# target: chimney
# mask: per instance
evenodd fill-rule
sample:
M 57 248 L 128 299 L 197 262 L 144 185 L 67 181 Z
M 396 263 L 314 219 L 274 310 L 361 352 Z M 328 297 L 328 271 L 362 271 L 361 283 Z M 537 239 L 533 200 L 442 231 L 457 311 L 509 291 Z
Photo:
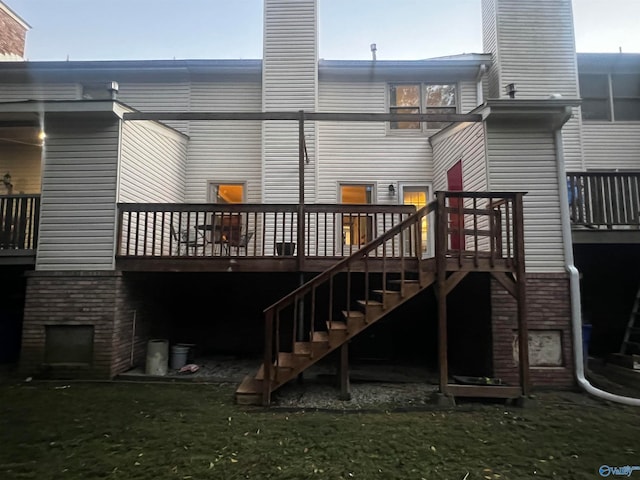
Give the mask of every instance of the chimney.
M 31 27 L 21 18 L 0 0 L 0 61 L 20 61 L 24 60 L 25 45 L 27 32 Z

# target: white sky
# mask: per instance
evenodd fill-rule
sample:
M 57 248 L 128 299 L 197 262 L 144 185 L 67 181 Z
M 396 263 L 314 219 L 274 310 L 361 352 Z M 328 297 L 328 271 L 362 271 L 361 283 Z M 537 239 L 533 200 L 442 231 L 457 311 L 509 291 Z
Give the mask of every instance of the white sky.
M 33 27 L 27 37 L 26 57 L 30 60 L 72 60 L 203 58 L 262 58 L 262 0 L 3 0 Z M 482 51 L 480 0 L 318 0 L 320 57 L 330 59 L 371 59 L 370 44 L 376 42 L 378 59 L 415 59 Z M 640 52 L 640 0 L 573 0 L 577 51 L 582 52 L 617 52 L 621 46 L 623 52 Z

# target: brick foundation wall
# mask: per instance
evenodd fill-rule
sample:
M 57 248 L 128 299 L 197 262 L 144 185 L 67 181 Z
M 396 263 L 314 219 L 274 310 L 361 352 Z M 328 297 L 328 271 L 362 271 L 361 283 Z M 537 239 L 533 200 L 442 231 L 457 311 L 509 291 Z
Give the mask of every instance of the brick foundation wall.
M 547 366 L 530 366 L 530 382 L 535 387 L 568 388 L 575 386 L 572 347 L 570 293 L 568 275 L 563 273 L 528 273 L 527 278 L 527 326 L 530 335 L 550 333 L 560 340 L 559 351 L 559 365 Z M 493 351 L 493 361 L 494 375 L 511 384 L 519 384 L 519 374 L 517 360 L 514 356 L 514 339 L 517 334 L 517 304 L 514 298 L 496 281 L 492 278 L 491 285 Z
M 119 272 L 33 272 L 28 276 L 24 315 L 20 369 L 26 375 L 61 377 L 109 378 L 129 368 L 131 359 L 133 311 L 136 311 L 136 327 L 134 361 L 139 361 L 144 355 L 147 329 L 145 316 L 137 314 L 136 304 L 133 300 L 128 283 Z M 89 364 L 73 365 L 48 364 L 46 360 L 46 329 L 48 325 L 81 325 L 93 327 L 93 356 Z
M 26 29 L 6 12 L 0 7 L 0 60 L 4 57 L 24 57 L 26 33 Z

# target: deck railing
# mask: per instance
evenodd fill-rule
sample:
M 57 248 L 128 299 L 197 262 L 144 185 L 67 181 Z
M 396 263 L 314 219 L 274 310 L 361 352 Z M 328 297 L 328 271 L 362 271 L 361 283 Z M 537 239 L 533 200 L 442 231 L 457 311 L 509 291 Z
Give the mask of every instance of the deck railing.
M 568 172 L 567 177 L 568 199 L 572 224 L 576 226 L 598 229 L 613 229 L 640 228 L 640 172 Z
M 299 221 L 299 207 L 293 204 L 130 204 L 120 203 L 118 207 L 118 236 L 117 255 L 123 257 L 199 257 L 206 258 L 231 256 L 248 257 L 296 256 L 313 257 L 338 257 L 347 256 L 415 212 L 415 207 L 406 205 L 335 205 L 313 204 L 305 205 L 302 214 L 303 222 Z M 304 249 L 299 253 L 298 230 L 301 224 L 303 229 Z M 400 245 L 396 243 L 390 249 L 396 256 L 400 255 Z
M 34 250 L 37 246 L 39 224 L 38 224 L 40 205 L 40 195 L 16 194 L 18 195 L 0 195 L 0 251 L 11 253 L 17 253 L 17 251 Z

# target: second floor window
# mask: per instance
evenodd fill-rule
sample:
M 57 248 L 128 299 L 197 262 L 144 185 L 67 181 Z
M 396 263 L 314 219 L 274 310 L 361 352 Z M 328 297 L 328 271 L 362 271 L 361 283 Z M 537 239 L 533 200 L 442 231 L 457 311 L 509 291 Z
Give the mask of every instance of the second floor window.
M 582 120 L 619 121 L 640 121 L 640 74 L 583 74 L 579 77 L 582 100 Z
M 455 84 L 390 84 L 389 89 L 389 113 L 409 113 L 413 114 L 420 113 L 449 114 L 457 112 L 457 91 Z M 424 128 L 419 122 L 391 122 L 389 127 L 393 130 L 409 130 L 420 131 L 424 129 L 430 130 L 443 128 L 448 122 L 428 122 Z

